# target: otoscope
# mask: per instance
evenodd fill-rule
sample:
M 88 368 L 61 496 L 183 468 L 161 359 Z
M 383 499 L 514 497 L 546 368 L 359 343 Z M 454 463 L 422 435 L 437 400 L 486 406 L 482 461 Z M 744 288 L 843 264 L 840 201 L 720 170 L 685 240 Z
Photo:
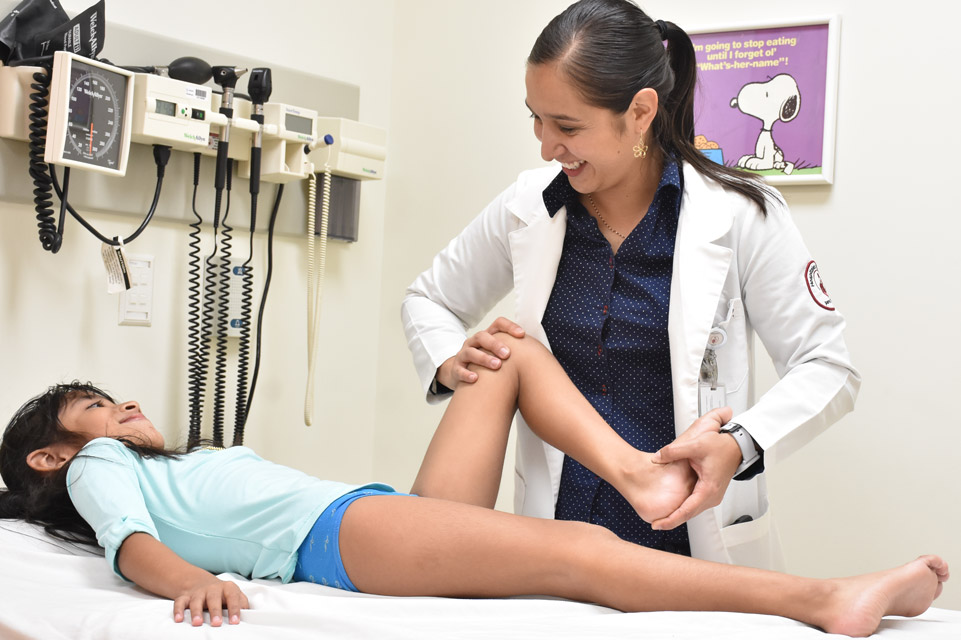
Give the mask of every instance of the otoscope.
M 218 142 L 215 175 L 215 185 L 216 195 L 214 221 L 214 227 L 218 226 L 220 209 L 220 198 L 226 183 L 226 179 L 230 128 L 229 121 L 233 116 L 233 101 L 234 91 L 238 78 L 246 73 L 248 69 L 229 66 L 216 66 L 212 67 L 214 83 L 222 87 L 223 91 L 219 112 L 228 118 L 228 123 L 223 127 L 221 136 Z
M 252 110 L 251 119 L 259 124 L 260 128 L 254 133 L 250 158 L 250 193 L 252 197 L 252 202 L 250 226 L 251 232 L 255 231 L 256 198 L 260 190 L 262 143 L 264 119 L 264 105 L 270 97 L 272 91 L 271 70 L 267 68 L 254 68 L 248 80 L 248 94 L 252 104 Z

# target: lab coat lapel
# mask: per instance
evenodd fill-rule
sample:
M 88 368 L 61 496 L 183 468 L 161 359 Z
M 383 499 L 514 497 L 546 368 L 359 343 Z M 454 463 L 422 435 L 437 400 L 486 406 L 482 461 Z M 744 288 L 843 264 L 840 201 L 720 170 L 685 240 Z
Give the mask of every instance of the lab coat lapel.
M 733 252 L 731 248 L 713 243 L 730 230 L 734 218 L 733 211 L 723 206 L 726 199 L 720 187 L 704 178 L 685 163 L 684 170 L 684 189 L 675 247 L 668 323 L 674 396 L 674 407 L 676 434 L 680 435 L 697 418 L 698 396 L 698 375 L 720 295 L 725 282 Z
M 563 247 L 566 228 L 566 208 L 562 208 L 552 217 L 548 216 L 542 203 L 542 215 L 534 216 L 531 223 L 510 233 L 509 239 L 514 263 L 514 279 L 517 314 L 516 320 L 530 335 L 547 345 L 547 337 L 541 326 L 541 321 L 552 291 Z
M 513 265 L 517 315 L 516 320 L 525 330 L 528 336 L 535 338 L 550 349 L 549 343 L 541 322 L 554 285 L 565 238 L 567 211 L 563 206 L 553 217 L 549 216 L 541 198 L 542 189 L 537 191 L 536 200 L 516 201 L 508 205 L 521 220 L 527 223 L 509 234 Z M 560 482 L 564 454 L 533 435 L 526 426 L 522 416 L 518 416 L 518 443 L 524 443 L 517 458 L 517 466 L 529 496 L 543 496 L 544 502 L 535 500 L 518 511 L 548 518 L 553 517 L 553 508 Z

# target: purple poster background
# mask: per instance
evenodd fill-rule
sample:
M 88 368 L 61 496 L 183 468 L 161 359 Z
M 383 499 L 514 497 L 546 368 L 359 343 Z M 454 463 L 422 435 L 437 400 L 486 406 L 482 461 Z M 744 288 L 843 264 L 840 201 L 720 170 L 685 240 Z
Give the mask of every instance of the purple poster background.
M 690 34 L 695 46 L 699 85 L 695 97 L 695 134 L 704 136 L 712 148 L 714 142 L 721 151 L 706 152 L 714 159 L 735 167 L 742 156 L 754 154 L 763 126 L 761 118 L 742 112 L 748 100 L 741 100 L 741 107 L 730 105 L 748 83 L 764 83 L 781 74 L 790 75 L 796 83 L 800 97 L 797 115 L 788 121 L 774 120 L 771 130 L 775 144 L 783 151 L 784 160 L 807 173 L 818 173 L 822 165 L 829 26 L 825 24 L 725 31 Z M 761 88 L 760 96 L 767 97 L 766 86 Z

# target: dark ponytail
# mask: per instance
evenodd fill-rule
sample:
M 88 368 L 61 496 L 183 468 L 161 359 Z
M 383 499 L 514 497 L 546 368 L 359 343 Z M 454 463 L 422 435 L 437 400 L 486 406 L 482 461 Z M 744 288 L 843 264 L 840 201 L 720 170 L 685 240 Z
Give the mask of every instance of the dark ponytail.
M 694 98 L 697 68 L 693 43 L 687 33 L 672 22 L 654 21 L 630 0 L 580 0 L 555 17 L 540 34 L 528 58 L 528 64 L 534 65 L 558 62 L 573 84 L 589 104 L 622 114 L 629 109 L 637 92 L 645 88 L 653 88 L 658 96 L 658 111 L 652 124 L 653 139 L 666 155 L 688 163 L 700 173 L 749 198 L 765 213 L 772 190 L 757 176 L 712 162 L 694 146 Z

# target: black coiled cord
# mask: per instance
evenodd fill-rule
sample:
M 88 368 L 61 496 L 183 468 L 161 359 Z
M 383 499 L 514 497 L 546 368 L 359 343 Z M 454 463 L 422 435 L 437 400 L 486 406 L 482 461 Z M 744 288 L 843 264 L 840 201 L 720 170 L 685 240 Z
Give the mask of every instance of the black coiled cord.
M 204 365 L 203 344 L 201 325 L 201 265 L 200 261 L 201 251 L 201 231 L 202 217 L 197 211 L 196 202 L 199 180 L 201 153 L 194 153 L 194 163 L 192 207 L 194 221 L 190 223 L 188 263 L 188 387 L 189 409 L 188 432 L 188 449 L 192 449 L 199 445 L 201 438 L 202 408 L 206 381 L 206 369 Z
M 210 350 L 210 339 L 212 331 L 212 327 L 217 284 L 216 280 L 218 273 L 213 264 L 218 253 L 218 244 L 217 229 L 219 225 L 219 214 L 215 219 L 217 223 L 214 228 L 213 239 L 213 247 L 209 256 L 205 260 L 204 292 L 201 319 L 199 361 L 203 367 L 202 376 L 206 381 Z M 218 193 L 216 205 L 219 209 L 222 197 Z
M 56 170 L 53 164 L 48 165 L 48 171 L 54 190 L 61 201 L 60 224 L 62 229 L 65 210 L 70 212 L 71 216 L 100 241 L 106 244 L 114 246 L 131 243 L 143 232 L 151 221 L 158 206 L 165 174 L 165 169 L 171 154 L 171 147 L 164 145 L 155 144 L 152 149 L 157 170 L 157 179 L 154 193 L 151 204 L 141 223 L 133 233 L 121 241 L 115 238 L 109 238 L 101 233 L 81 216 L 69 203 L 67 197 L 69 184 L 70 168 L 66 167 L 64 171 L 64 183 L 62 188 L 57 178 Z
M 237 391 L 235 407 L 235 425 L 232 446 L 238 446 L 243 444 L 243 438 L 247 415 L 247 383 L 249 364 L 250 341 L 252 313 L 253 271 L 251 264 L 254 251 L 254 233 L 256 226 L 257 195 L 252 193 L 251 198 L 249 244 L 248 256 L 242 267 L 242 295 L 240 315 L 240 338 L 238 347 L 237 382 Z
M 29 109 L 29 172 L 34 184 L 34 201 L 40 241 L 44 250 L 56 253 L 60 250 L 62 243 L 63 213 L 58 225 L 54 217 L 52 190 L 52 181 L 48 172 L 48 166 L 44 159 L 47 128 L 49 90 L 52 66 L 48 60 L 39 64 L 41 70 L 33 74 L 34 82 L 30 84 L 31 91 Z
M 225 419 L 226 376 L 227 356 L 227 335 L 229 316 L 230 265 L 232 242 L 232 229 L 227 222 L 230 209 L 230 201 L 233 167 L 233 159 L 227 158 L 226 189 L 226 204 L 222 221 L 223 228 L 221 246 L 221 250 L 216 287 L 220 295 L 217 303 L 216 348 L 214 358 L 214 383 L 213 426 L 212 435 L 215 446 L 223 446 L 223 430 Z
M 273 241 L 275 225 L 284 191 L 284 185 L 279 183 L 271 213 L 268 228 L 267 263 L 264 287 L 258 313 L 256 337 L 256 347 L 255 362 L 248 395 L 245 414 L 249 415 L 256 386 L 259 372 L 261 357 L 261 346 L 263 318 L 272 275 L 273 253 Z

